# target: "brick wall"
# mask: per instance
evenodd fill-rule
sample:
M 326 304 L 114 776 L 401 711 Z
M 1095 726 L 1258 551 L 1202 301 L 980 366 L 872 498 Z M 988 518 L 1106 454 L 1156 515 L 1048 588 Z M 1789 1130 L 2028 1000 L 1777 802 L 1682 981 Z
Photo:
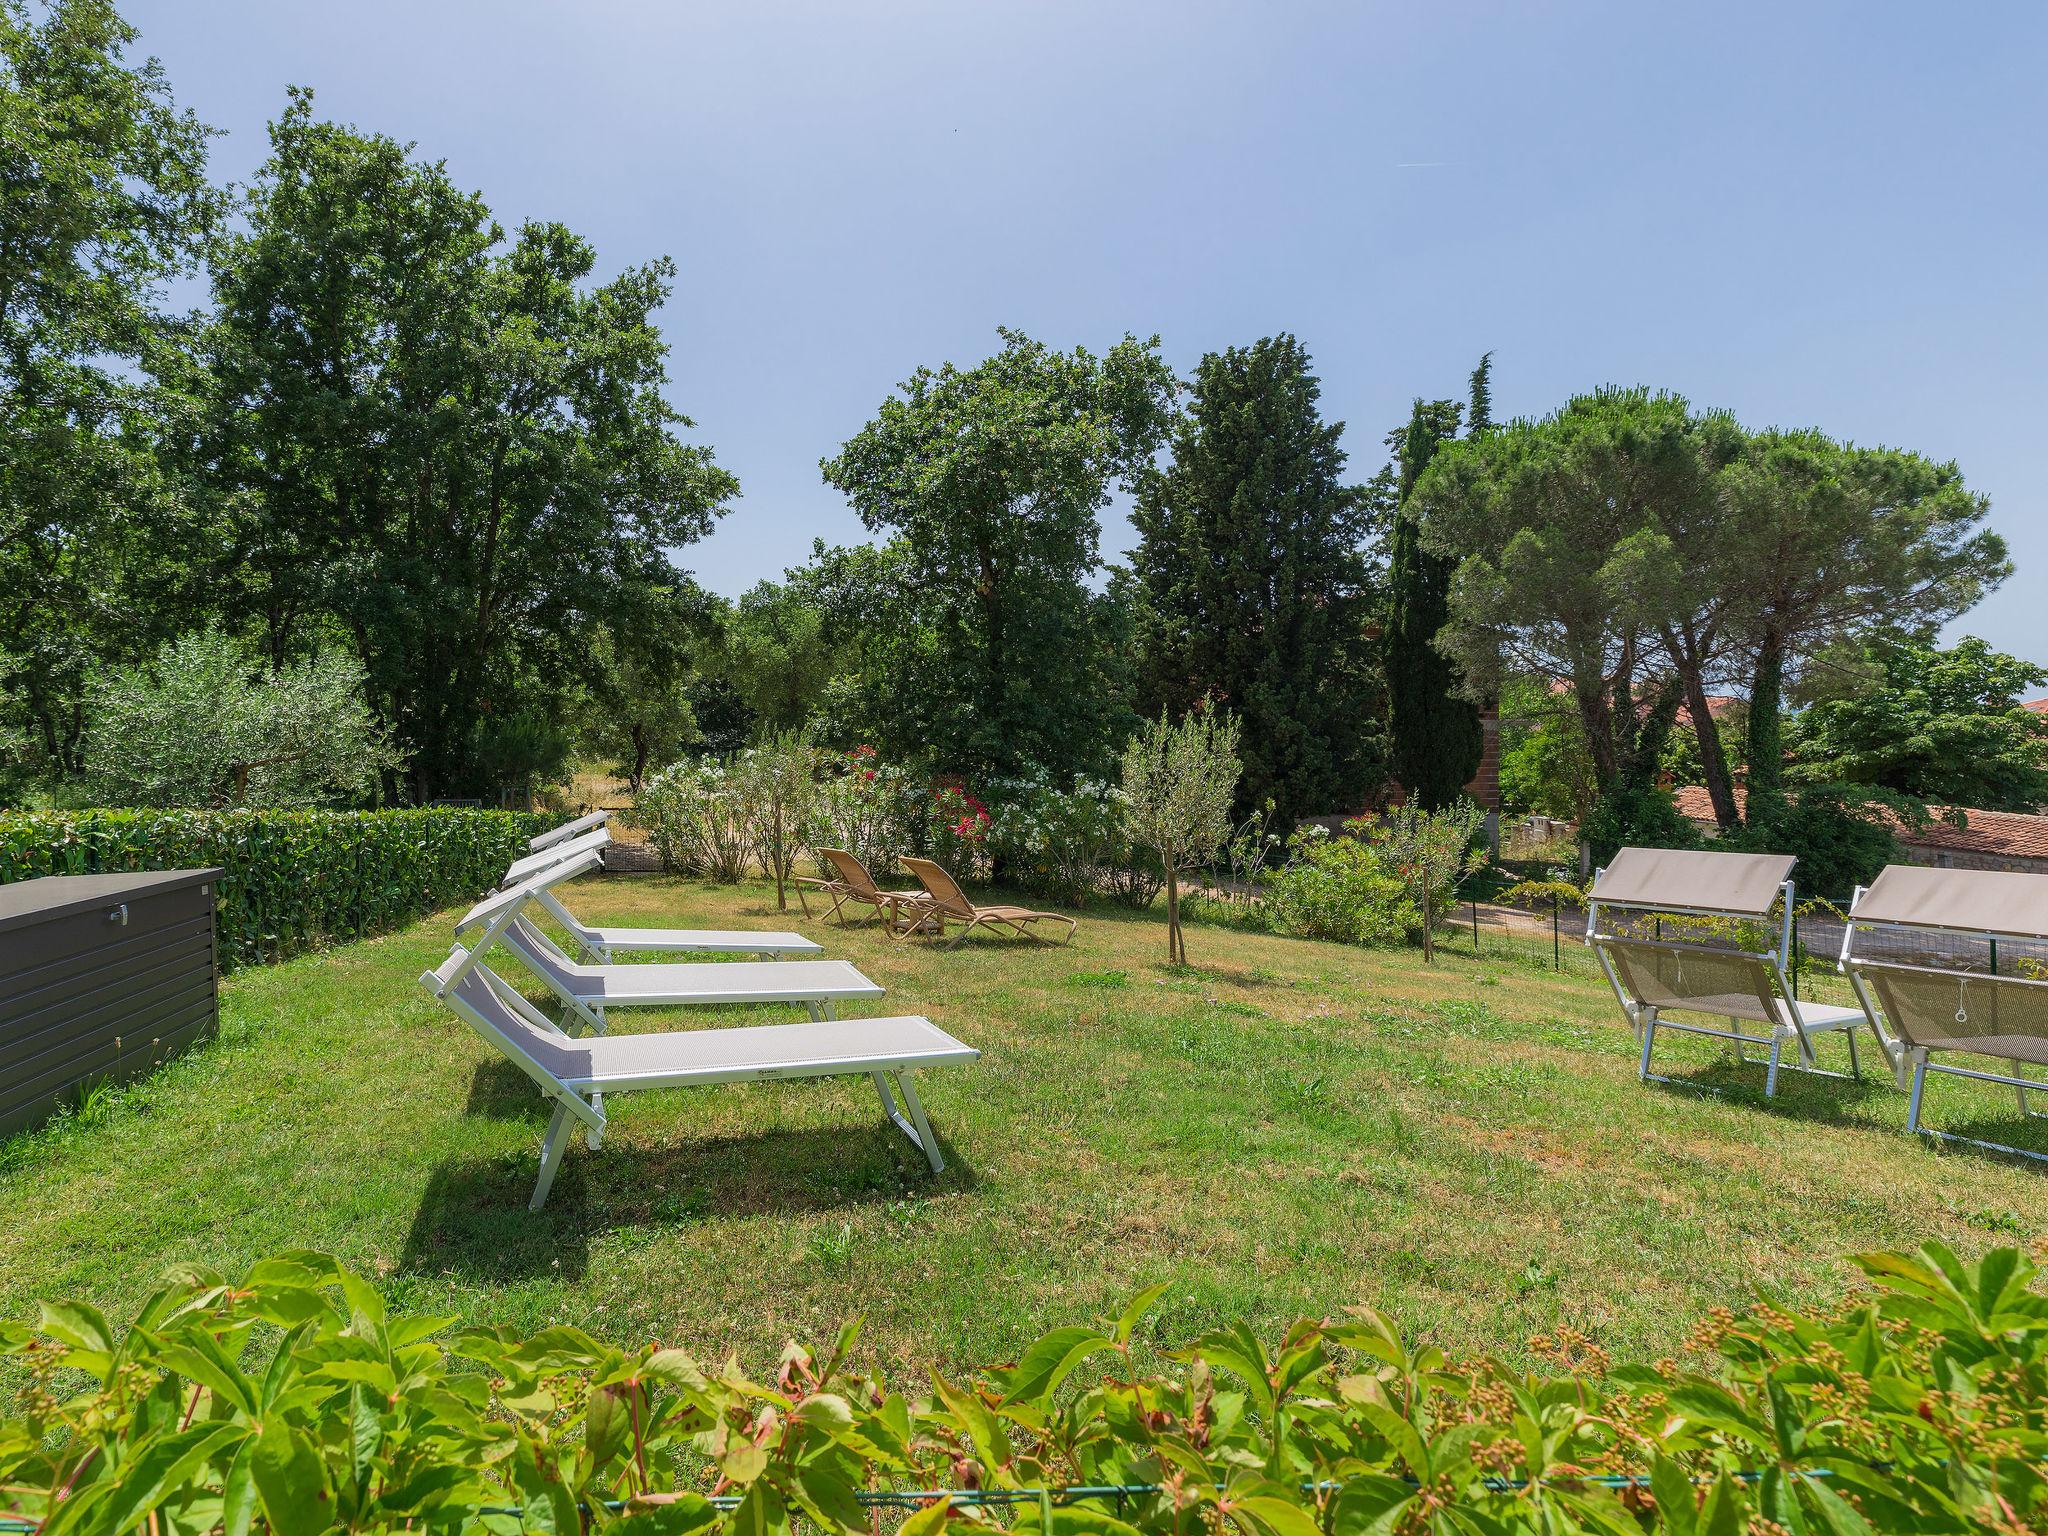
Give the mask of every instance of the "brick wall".
M 1466 793 L 1486 810 L 1497 812 L 1500 808 L 1500 723 L 1498 705 L 1488 705 L 1481 713 L 1483 740 L 1482 756 L 1477 771 L 1466 787 Z

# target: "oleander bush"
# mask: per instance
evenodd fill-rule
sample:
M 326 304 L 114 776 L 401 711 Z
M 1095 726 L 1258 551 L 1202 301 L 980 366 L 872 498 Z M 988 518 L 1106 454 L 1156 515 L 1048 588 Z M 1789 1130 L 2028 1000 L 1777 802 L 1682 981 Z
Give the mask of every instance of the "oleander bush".
M 1099 898 L 1142 911 L 1153 903 L 1164 879 L 1156 856 L 1133 843 L 1117 791 L 1111 786 L 1086 780 L 1065 791 L 1040 778 L 999 784 L 991 797 L 997 804 L 987 841 L 1008 882 L 1053 902 L 1081 906 Z
M 0 1430 L 4 1517 L 44 1536 L 105 1532 L 543 1531 L 782 1536 L 800 1527 L 841 1536 L 939 1536 L 949 1527 L 1032 1536 L 1391 1536 L 1409 1533 L 1666 1532 L 1689 1536 L 2041 1530 L 2048 1503 L 2048 1309 L 2032 1260 L 2008 1247 L 1969 1264 L 1935 1245 L 1855 1258 L 1870 1288 L 1822 1311 L 1765 1299 L 1743 1313 L 1714 1312 L 1656 1364 L 1614 1366 L 1591 1340 L 1568 1329 L 1531 1342 L 1542 1369 L 1448 1359 L 1368 1309 L 1295 1325 L 1276 1341 L 1236 1324 L 1162 1352 L 1145 1292 L 1114 1322 L 1054 1329 L 1005 1366 L 901 1390 L 855 1363 L 853 1325 L 822 1353 L 791 1343 L 767 1380 L 654 1343 L 621 1350 L 565 1325 L 522 1339 L 500 1328 L 449 1332 L 449 1318 L 393 1315 L 375 1288 L 320 1254 L 283 1254 L 233 1278 L 191 1270 L 151 1298 L 125 1333 L 82 1302 L 44 1303 L 38 1327 L 0 1323 L 0 1344 L 25 1384 Z
M 398 927 L 440 907 L 473 900 L 497 881 L 534 834 L 552 824 L 552 817 L 471 808 L 432 808 L 359 812 L 308 810 L 101 810 L 0 813 L 0 882 L 54 875 L 221 866 L 216 922 L 223 967 L 266 962 L 321 943 L 352 940 Z
M 708 757 L 681 761 L 649 777 L 636 801 L 634 811 L 667 871 L 701 876 L 728 883 L 742 879 L 754 861 L 754 818 L 743 778 L 728 764 Z

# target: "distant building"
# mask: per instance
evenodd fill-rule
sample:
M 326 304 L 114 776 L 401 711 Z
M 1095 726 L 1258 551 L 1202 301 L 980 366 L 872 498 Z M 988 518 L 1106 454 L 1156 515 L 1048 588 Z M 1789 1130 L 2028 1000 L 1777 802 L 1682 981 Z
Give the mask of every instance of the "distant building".
M 1940 819 L 1919 830 L 1894 822 L 1893 830 L 1911 862 L 1929 866 L 2048 873 L 2048 815 L 1965 809 L 1962 828 Z M 1710 834 L 1717 826 L 1706 787 L 1686 785 L 1672 792 L 1679 812 Z M 1930 811 L 1939 819 L 1949 808 L 1930 805 Z M 2048 712 L 2048 699 L 2027 705 Z M 1742 802 L 1743 790 L 1736 787 L 1738 805 Z

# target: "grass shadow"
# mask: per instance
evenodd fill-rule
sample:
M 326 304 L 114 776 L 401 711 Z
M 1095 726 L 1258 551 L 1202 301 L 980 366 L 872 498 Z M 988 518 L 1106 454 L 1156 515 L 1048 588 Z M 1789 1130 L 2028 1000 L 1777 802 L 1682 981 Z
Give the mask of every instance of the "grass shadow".
M 1649 1085 L 1669 1091 L 1704 1093 L 1784 1118 L 1834 1125 L 1868 1125 L 1867 1106 L 1900 1097 L 1882 1062 L 1874 1072 L 1866 1062 L 1862 1079 L 1828 1076 L 1781 1067 L 1775 1096 L 1765 1096 L 1766 1068 L 1762 1062 L 1721 1059 L 1679 1072 L 1664 1068 L 1667 1081 L 1654 1081 Z
M 1970 1155 L 2026 1167 L 2029 1157 L 2048 1159 L 2048 1116 L 2039 1111 L 2023 1117 L 2016 1109 L 2003 1112 L 1978 1112 L 1961 1119 L 1931 1124 L 1923 1117 L 1923 1126 L 1951 1137 L 1968 1138 L 1964 1141 L 1923 1138 L 1929 1147 L 1950 1155 Z M 1989 1142 L 1997 1146 L 1972 1146 L 1967 1142 Z M 2048 1101 L 2048 1088 L 2035 1102 Z
M 544 1111 L 545 1101 L 536 1084 L 515 1064 L 501 1056 L 494 1055 L 478 1062 L 462 1112 L 468 1116 L 496 1119 L 518 1119 Z
M 408 1274 L 457 1274 L 467 1280 L 502 1283 L 543 1276 L 575 1281 L 587 1271 L 592 1240 L 611 1231 L 686 1227 L 696 1223 L 770 1215 L 801 1215 L 958 1194 L 976 1186 L 978 1178 L 942 1134 L 939 1139 L 947 1170 L 934 1177 L 921 1154 L 894 1129 L 880 1123 L 663 1141 L 615 1126 L 595 1154 L 576 1136 L 541 1212 L 526 1209 L 537 1173 L 539 1132 L 544 1124 L 536 1098 L 534 1146 L 515 1154 L 448 1160 L 435 1169 L 418 1204 L 399 1261 Z

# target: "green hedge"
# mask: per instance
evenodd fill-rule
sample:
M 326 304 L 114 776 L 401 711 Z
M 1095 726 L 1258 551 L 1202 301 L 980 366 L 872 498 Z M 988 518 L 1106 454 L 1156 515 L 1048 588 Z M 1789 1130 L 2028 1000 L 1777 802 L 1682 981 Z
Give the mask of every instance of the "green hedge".
M 105 810 L 0 814 L 0 883 L 49 875 L 222 866 L 218 902 L 219 953 L 225 967 L 266 962 L 321 943 L 351 940 L 402 925 L 440 907 L 473 900 L 492 886 L 533 835 L 553 823 L 548 816 L 459 808 L 365 812 L 279 811 Z
M 1240 1322 L 1163 1353 L 1147 1291 L 1118 1319 L 1057 1329 L 978 1377 L 934 1375 L 899 1391 L 854 1363 L 852 1326 L 820 1353 L 791 1344 L 768 1380 L 653 1344 L 619 1350 L 565 1325 L 522 1339 L 499 1327 L 446 1335 L 451 1319 L 391 1314 L 377 1288 L 316 1253 L 282 1254 L 236 1277 L 191 1270 L 153 1297 L 126 1331 L 83 1303 L 45 1303 L 37 1328 L 0 1321 L 0 1346 L 27 1383 L 0 1422 L 0 1531 L 317 1536 L 324 1531 L 659 1536 L 940 1536 L 1556 1536 L 1875 1536 L 1875 1532 L 2039 1532 L 2048 1509 L 2048 1306 L 2029 1258 L 2009 1247 L 1968 1265 L 1933 1243 L 1916 1252 L 1859 1255 L 1867 1290 L 1825 1310 L 1768 1302 L 1707 1317 L 1655 1365 L 1618 1365 L 1571 1328 L 1531 1342 L 1544 1370 L 1449 1359 L 1365 1308 L 1263 1338 Z

